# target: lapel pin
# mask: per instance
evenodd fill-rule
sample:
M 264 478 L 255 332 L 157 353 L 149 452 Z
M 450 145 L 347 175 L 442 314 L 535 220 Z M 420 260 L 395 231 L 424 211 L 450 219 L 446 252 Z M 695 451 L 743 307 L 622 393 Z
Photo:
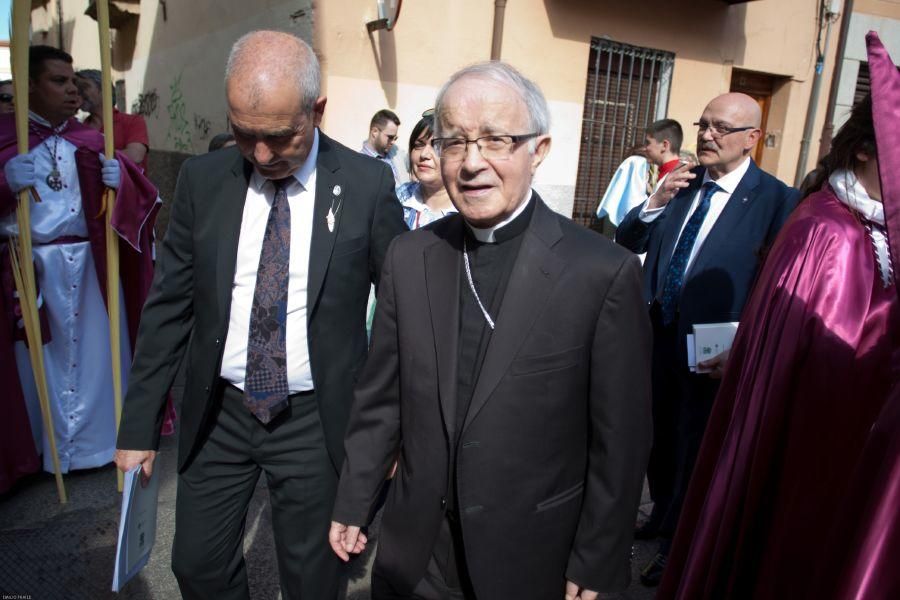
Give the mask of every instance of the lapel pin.
M 326 216 L 326 222 L 329 232 L 333 233 L 334 231 L 336 219 L 336 213 L 340 210 L 340 201 L 336 210 L 334 206 L 334 198 L 333 198 L 328 212 Z M 342 190 L 340 185 L 335 185 L 332 190 L 332 191 L 334 197 L 339 197 Z
M 742 200 L 742 203 L 746 204 L 748 202 L 749 198 L 745 196 Z

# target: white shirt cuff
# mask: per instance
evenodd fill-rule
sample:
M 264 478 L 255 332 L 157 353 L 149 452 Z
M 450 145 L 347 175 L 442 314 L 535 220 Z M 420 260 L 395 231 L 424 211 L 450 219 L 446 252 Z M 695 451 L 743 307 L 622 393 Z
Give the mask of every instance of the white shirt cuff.
M 665 206 L 652 209 L 648 209 L 647 206 L 649 202 L 649 197 L 644 203 L 639 214 L 639 218 L 642 222 L 646 223 L 650 223 L 654 221 L 662 212 L 665 208 Z

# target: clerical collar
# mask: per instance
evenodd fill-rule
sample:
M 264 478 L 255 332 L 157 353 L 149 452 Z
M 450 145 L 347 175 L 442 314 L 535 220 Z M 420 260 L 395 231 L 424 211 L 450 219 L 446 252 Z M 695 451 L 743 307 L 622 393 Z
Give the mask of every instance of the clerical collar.
M 527 199 L 506 219 L 490 228 L 477 228 L 466 222 L 467 229 L 477 241 L 483 243 L 501 243 L 515 237 L 523 232 L 528 226 L 533 209 L 533 191 L 529 189 Z
M 301 167 L 290 176 L 302 185 L 304 190 L 309 190 L 309 181 L 316 168 L 317 158 L 319 147 L 319 138 L 318 127 L 314 131 L 314 138 L 307 158 Z M 251 179 L 251 183 L 256 191 L 260 192 L 268 179 L 254 169 Z

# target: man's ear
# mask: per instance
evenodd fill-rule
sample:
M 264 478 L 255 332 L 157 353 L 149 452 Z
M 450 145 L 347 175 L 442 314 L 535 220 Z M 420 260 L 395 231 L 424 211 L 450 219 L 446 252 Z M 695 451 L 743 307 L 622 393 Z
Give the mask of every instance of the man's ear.
M 313 108 L 313 121 L 315 126 L 319 127 L 322 119 L 327 101 L 327 97 L 321 95 L 315 102 Z
M 548 153 L 551 146 L 551 137 L 548 135 L 543 135 L 536 138 L 535 141 L 536 146 L 531 158 L 531 174 L 533 175 Z

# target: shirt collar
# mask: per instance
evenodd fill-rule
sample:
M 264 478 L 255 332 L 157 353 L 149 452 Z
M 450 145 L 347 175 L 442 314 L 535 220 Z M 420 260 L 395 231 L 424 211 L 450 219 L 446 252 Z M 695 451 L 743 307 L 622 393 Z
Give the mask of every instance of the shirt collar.
M 314 138 L 308 155 L 306 160 L 300 168 L 291 175 L 305 190 L 309 191 L 309 181 L 316 168 L 317 158 L 319 146 L 319 135 L 317 127 L 314 131 Z M 269 180 L 254 169 L 252 174 L 250 183 L 257 192 L 262 192 L 262 188 Z
M 665 176 L 676 168 L 679 164 L 680 160 L 676 158 L 661 165 L 659 169 L 659 177 L 660 179 Z
M 373 149 L 369 144 L 368 140 L 363 142 L 362 149 L 363 153 L 373 157 L 378 158 L 383 160 L 389 158 L 390 152 L 384 154 L 380 154 Z
M 708 169 L 705 171 L 702 184 L 713 180 L 723 191 L 730 195 L 733 194 L 738 185 L 743 178 L 749 168 L 751 159 L 748 155 L 738 167 L 716 180 L 711 179 Z
M 498 230 L 509 224 L 527 209 L 531 202 L 533 191 L 529 188 L 527 197 L 508 218 L 493 226 L 488 228 L 477 228 L 466 222 L 468 228 L 477 241 L 484 243 L 496 243 L 496 234 Z

